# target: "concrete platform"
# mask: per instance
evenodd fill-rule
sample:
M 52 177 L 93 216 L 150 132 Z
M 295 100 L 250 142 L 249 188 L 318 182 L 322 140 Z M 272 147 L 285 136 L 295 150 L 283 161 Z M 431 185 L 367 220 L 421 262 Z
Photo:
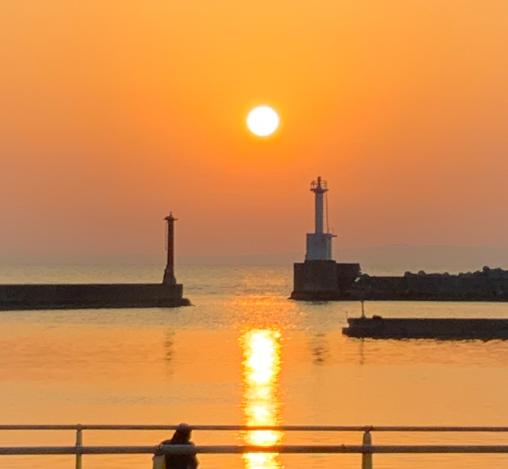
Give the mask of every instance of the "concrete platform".
M 485 340 L 496 339 L 508 339 L 508 319 L 478 319 L 442 318 L 383 318 L 378 315 L 371 318 L 348 318 L 348 327 L 343 328 L 342 333 L 350 337 L 395 339 L 414 338 L 453 339 L 481 339 Z
M 96 308 L 141 308 L 189 306 L 191 301 L 183 297 L 183 286 L 179 284 L 170 285 L 162 284 L 32 284 L 0 285 L 0 310 L 73 309 Z

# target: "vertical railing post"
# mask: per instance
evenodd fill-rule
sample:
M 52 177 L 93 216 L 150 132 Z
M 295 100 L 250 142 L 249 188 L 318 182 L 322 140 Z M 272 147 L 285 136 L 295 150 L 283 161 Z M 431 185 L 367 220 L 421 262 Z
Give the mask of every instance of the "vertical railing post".
M 78 424 L 76 428 L 76 444 L 75 469 L 82 469 L 82 458 L 81 449 L 83 441 L 82 434 L 82 428 L 80 424 Z
M 373 465 L 372 454 L 371 452 L 362 452 L 362 469 L 373 469 Z M 362 443 L 365 450 L 368 450 L 372 443 L 371 429 L 367 428 L 363 434 L 363 438 Z

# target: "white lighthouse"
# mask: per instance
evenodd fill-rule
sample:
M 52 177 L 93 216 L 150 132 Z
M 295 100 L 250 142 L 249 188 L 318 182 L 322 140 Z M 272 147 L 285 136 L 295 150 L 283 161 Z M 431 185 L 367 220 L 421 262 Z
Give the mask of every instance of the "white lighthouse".
M 332 238 L 336 236 L 329 232 L 327 225 L 325 231 L 325 210 L 326 204 L 325 195 L 328 189 L 325 181 L 318 177 L 311 185 L 310 190 L 315 194 L 315 233 L 307 233 L 307 237 L 305 261 L 294 263 L 294 271 L 293 290 L 290 297 L 295 300 L 312 301 L 345 300 L 352 298 L 352 290 L 355 279 L 361 274 L 359 263 L 338 263 L 332 259 Z
M 326 232 L 324 230 L 324 195 L 328 190 L 326 182 L 321 179 L 321 177 L 317 177 L 317 180 L 311 182 L 311 190 L 315 195 L 315 233 L 307 233 L 306 250 L 305 261 L 326 260 L 332 260 L 332 238 L 336 236 L 328 231 L 328 226 Z

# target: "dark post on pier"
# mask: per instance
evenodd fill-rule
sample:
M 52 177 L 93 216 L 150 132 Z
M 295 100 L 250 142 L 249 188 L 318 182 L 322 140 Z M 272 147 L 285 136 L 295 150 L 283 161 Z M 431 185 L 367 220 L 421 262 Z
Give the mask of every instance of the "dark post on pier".
M 170 212 L 169 216 L 165 217 L 167 224 L 167 262 L 166 267 L 164 272 L 163 283 L 167 285 L 176 285 L 176 279 L 174 273 L 174 223 L 177 219 L 173 217 L 172 212 Z

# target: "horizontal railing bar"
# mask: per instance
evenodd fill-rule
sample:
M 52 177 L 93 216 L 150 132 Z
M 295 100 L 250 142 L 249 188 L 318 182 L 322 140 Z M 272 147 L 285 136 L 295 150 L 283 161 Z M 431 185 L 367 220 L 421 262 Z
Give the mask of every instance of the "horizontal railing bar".
M 283 431 L 287 432 L 291 431 L 348 432 L 363 432 L 367 431 L 386 432 L 508 432 L 508 426 L 396 426 L 322 426 L 300 425 L 262 426 L 233 425 L 189 425 L 193 430 L 210 431 L 247 431 L 262 430 Z M 8 425 L 4 424 L 0 426 L 0 431 L 15 430 L 131 430 L 172 430 L 176 429 L 178 425 L 165 425 L 161 424 L 147 425 L 114 424 L 110 425 L 106 424 L 65 424 L 61 425 L 55 424 L 42 424 L 38 425 L 20 424 Z
M 381 453 L 388 454 L 411 454 L 416 453 L 439 454 L 486 454 L 503 453 L 508 454 L 508 445 L 375 445 L 371 446 L 353 445 L 285 445 L 265 447 L 257 446 L 235 446 L 231 445 L 213 446 L 168 445 L 163 448 L 155 446 L 84 446 L 78 448 L 74 446 L 56 447 L 0 447 L 0 455 L 53 455 L 96 454 L 153 454 L 157 450 L 162 454 L 234 454 L 257 453 L 312 454 L 350 453 L 369 454 Z

